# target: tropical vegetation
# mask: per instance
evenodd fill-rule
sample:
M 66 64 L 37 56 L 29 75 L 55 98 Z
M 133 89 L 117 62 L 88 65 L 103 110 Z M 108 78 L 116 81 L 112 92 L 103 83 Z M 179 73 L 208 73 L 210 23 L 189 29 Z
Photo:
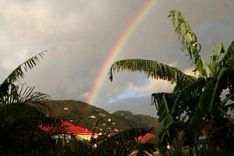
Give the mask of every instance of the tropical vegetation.
M 114 155 L 119 156 L 128 155 L 134 151 L 139 155 L 151 155 L 157 150 L 163 155 L 234 155 L 234 150 L 231 148 L 234 141 L 234 117 L 233 113 L 234 103 L 234 42 L 232 42 L 229 48 L 225 49 L 222 43 L 216 44 L 207 64 L 201 56 L 201 45 L 198 41 L 197 37 L 179 11 L 173 10 L 168 14 L 177 33 L 182 45 L 181 51 L 185 52 L 193 65 L 193 69 L 194 75 L 188 75 L 179 69 L 153 60 L 135 59 L 128 59 L 115 62 L 110 69 L 110 79 L 113 80 L 113 71 L 127 70 L 144 72 L 150 77 L 157 79 L 163 79 L 175 84 L 173 91 L 169 92 L 152 93 L 152 101 L 157 110 L 158 120 L 161 123 L 157 141 L 153 143 L 142 143 L 136 138 L 152 131 L 152 129 L 140 128 L 131 128 L 115 134 L 109 134 L 103 135 L 97 138 L 93 137 L 90 142 L 82 141 L 72 138 L 68 140 L 62 138 L 57 140 L 52 138 L 53 133 L 46 133 L 40 129 L 39 124 L 48 125 L 52 124 L 57 126 L 59 120 L 54 117 L 50 107 L 44 104 L 50 97 L 46 94 L 36 91 L 34 87 L 28 86 L 20 82 L 26 72 L 34 68 L 44 55 L 44 51 L 38 54 L 25 61 L 12 71 L 0 85 L 0 155 L 78 155 L 97 156 Z M 98 123 L 93 128 L 94 132 Z
M 38 126 L 41 123 L 49 123 L 53 121 L 48 119 L 39 109 L 48 109 L 39 104 L 40 102 L 48 99 L 48 95 L 44 94 L 40 92 L 36 91 L 34 87 L 28 86 L 25 84 L 20 84 L 19 80 L 23 78 L 25 72 L 35 67 L 42 57 L 43 59 L 44 51 L 27 60 L 12 71 L 0 85 L 0 149 L 0 155 L 34 155 L 38 153 L 45 155 L 50 149 L 53 144 L 51 138 L 46 134 L 41 131 Z
M 123 70 L 138 71 L 146 73 L 149 77 L 166 80 L 175 85 L 173 91 L 168 93 L 169 92 L 152 93 L 153 103 L 156 107 L 159 122 L 162 123 L 162 129 L 159 135 L 159 140 L 158 147 L 161 153 L 168 155 L 233 155 L 234 151 L 232 147 L 234 140 L 234 134 L 233 130 L 234 126 L 233 108 L 234 92 L 234 43 L 233 41 L 226 51 L 222 43 L 217 44 L 212 52 L 208 63 L 205 63 L 201 56 L 201 45 L 198 41 L 196 34 L 192 30 L 188 23 L 178 10 L 171 10 L 168 17 L 171 19 L 176 33 L 177 33 L 182 45 L 181 50 L 183 52 L 188 56 L 193 68 L 194 75 L 188 75 L 179 69 L 153 60 L 135 59 L 128 59 L 115 62 L 110 69 L 110 80 L 113 80 L 113 71 L 119 71 Z
M 35 67 L 39 61 L 44 57 L 44 51 L 27 60 L 14 69 L 6 79 L 1 83 L 0 88 L 0 155 L 6 156 L 11 155 L 65 155 L 69 156 L 74 155 L 96 156 L 123 155 L 127 155 L 137 149 L 139 153 L 144 153 L 146 150 L 152 152 L 155 148 L 152 146 L 146 146 L 137 140 L 136 139 L 137 136 L 146 134 L 150 131 L 142 128 L 132 128 L 113 135 L 107 134 L 97 138 L 93 137 L 90 142 L 79 140 L 72 138 L 68 140 L 65 138 L 53 139 L 53 135 L 59 134 L 60 118 L 56 119 L 52 110 L 46 103 L 51 103 L 52 101 L 49 102 L 49 96 L 41 92 L 35 91 L 35 87 L 28 86 L 19 82 L 24 76 L 25 72 Z M 40 127 L 40 125 L 56 126 L 52 133 L 45 133 Z M 103 109 L 102 112 L 106 112 Z

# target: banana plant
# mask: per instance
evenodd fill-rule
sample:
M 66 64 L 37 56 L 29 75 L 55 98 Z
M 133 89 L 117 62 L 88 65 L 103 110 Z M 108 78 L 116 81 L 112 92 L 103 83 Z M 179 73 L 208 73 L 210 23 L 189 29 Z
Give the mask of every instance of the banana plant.
M 218 142 L 215 142 L 217 136 L 221 137 L 225 140 L 233 140 L 233 132 L 228 133 L 228 135 L 224 135 L 223 132 L 227 127 L 228 131 L 234 127 L 233 113 L 234 105 L 233 106 L 234 94 L 234 43 L 233 41 L 226 51 L 222 43 L 215 45 L 215 47 L 208 63 L 205 63 L 201 56 L 202 47 L 198 40 L 196 35 L 192 30 L 190 26 L 179 11 L 175 10 L 171 10 L 169 13 L 169 17 L 182 45 L 181 50 L 183 52 L 188 56 L 193 68 L 194 75 L 188 75 L 184 73 L 179 69 L 153 60 L 131 59 L 120 60 L 113 63 L 109 72 L 109 77 L 112 82 L 113 78 L 113 72 L 125 70 L 144 72 L 150 77 L 156 79 L 164 79 L 176 85 L 171 93 L 152 93 L 152 98 L 157 110 L 158 120 L 162 123 L 163 127 L 159 136 L 160 142 L 165 151 L 167 144 L 174 146 L 174 151 L 181 152 L 182 147 L 187 146 L 192 148 L 196 148 L 199 141 L 200 141 L 199 137 L 205 136 L 209 143 L 209 145 L 213 145 L 215 149 L 222 147 L 226 150 L 230 148 L 230 144 L 226 143 L 222 144 L 221 138 Z

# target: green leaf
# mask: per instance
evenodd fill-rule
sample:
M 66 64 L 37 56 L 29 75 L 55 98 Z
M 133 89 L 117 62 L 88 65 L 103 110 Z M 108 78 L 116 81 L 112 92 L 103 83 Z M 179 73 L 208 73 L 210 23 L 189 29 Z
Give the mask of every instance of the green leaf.
M 232 42 L 227 50 L 226 54 L 225 54 L 221 60 L 219 61 L 218 65 L 221 66 L 228 64 L 228 62 L 233 61 L 234 57 L 234 41 L 232 41 Z M 224 52 L 222 48 L 224 47 L 221 47 L 221 52 Z
M 171 10 L 169 13 L 169 17 L 171 18 L 173 26 L 174 26 L 175 30 L 178 34 L 180 41 L 181 39 L 182 48 L 180 48 L 184 51 L 186 49 L 189 54 L 190 58 L 192 61 L 194 65 L 196 70 L 198 71 L 200 76 L 207 76 L 206 70 L 205 70 L 202 59 L 200 55 L 201 46 L 200 45 L 197 40 L 197 36 L 192 31 L 189 25 L 179 11 L 175 10 Z
M 127 70 L 144 72 L 145 73 L 150 77 L 157 79 L 160 79 L 167 80 L 173 83 L 179 81 L 188 82 L 186 83 L 191 82 L 195 80 L 195 77 L 188 75 L 184 74 L 183 72 L 176 68 L 165 64 L 159 63 L 156 61 L 151 60 L 135 59 L 128 59 L 124 60 L 121 60 L 114 63 L 111 67 L 109 73 L 109 77 L 111 81 L 113 78 L 113 71 Z
M 214 87 L 216 80 L 214 79 L 210 79 L 208 83 L 206 85 L 204 89 L 204 90 L 200 96 L 200 98 L 198 106 L 199 109 L 201 114 L 204 115 L 210 112 L 211 108 L 212 110 L 213 103 L 210 103 L 211 99 L 212 99 L 212 95 Z

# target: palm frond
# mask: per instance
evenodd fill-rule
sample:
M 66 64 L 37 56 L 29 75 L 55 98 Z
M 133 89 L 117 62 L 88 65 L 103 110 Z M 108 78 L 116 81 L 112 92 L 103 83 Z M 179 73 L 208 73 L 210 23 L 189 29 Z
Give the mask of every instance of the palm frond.
M 1 103 L 2 102 L 7 101 L 7 103 L 12 103 L 11 99 L 14 95 L 14 98 L 15 100 L 18 95 L 17 96 L 18 85 L 15 84 L 15 81 L 19 79 L 24 77 L 24 73 L 28 70 L 31 69 L 36 66 L 37 62 L 39 62 L 42 57 L 43 59 L 44 53 L 45 52 L 41 52 L 36 55 L 30 58 L 21 64 L 11 72 L 7 78 L 0 84 L 0 105 Z M 5 98 L 7 97 L 8 99 Z
M 49 96 L 46 94 L 36 91 L 35 92 L 35 87 L 28 86 L 22 85 L 21 88 L 18 93 L 19 95 L 19 97 L 18 102 L 25 103 L 34 103 L 42 101 L 45 101 L 49 99 Z
M 125 60 L 121 60 L 114 63 L 111 67 L 109 73 L 109 77 L 112 82 L 113 78 L 113 71 L 127 70 L 134 71 L 138 71 L 146 73 L 148 76 L 156 79 L 160 79 L 167 80 L 173 83 L 176 82 L 187 82 L 187 83 L 191 82 L 195 80 L 195 77 L 188 75 L 184 74 L 183 72 L 176 68 L 165 64 L 159 63 L 156 61 L 151 60 L 135 59 L 127 59 Z
M 9 76 L 4 80 L 2 84 L 7 83 L 12 83 L 19 79 L 24 77 L 24 73 L 28 70 L 31 69 L 36 66 L 37 62 L 38 62 L 43 58 L 45 51 L 44 51 L 42 52 L 41 52 L 34 56 L 30 58 L 21 64 L 9 74 Z
M 0 106 L 2 105 L 6 105 L 14 103 L 21 103 L 30 104 L 37 103 L 41 101 L 44 101 L 49 99 L 49 96 L 46 94 L 36 91 L 35 92 L 35 87 L 27 86 L 24 83 L 23 85 L 15 86 L 15 88 L 11 89 L 9 89 L 7 93 L 1 96 L 0 97 Z
M 171 10 L 169 14 L 169 16 L 171 19 L 176 32 L 178 33 L 179 37 L 180 40 L 181 38 L 182 47 L 182 51 L 183 51 L 187 50 L 189 54 L 190 58 L 193 62 L 195 66 L 195 70 L 193 71 L 198 71 L 200 76 L 207 76 L 206 71 L 204 67 L 202 59 L 200 55 L 201 46 L 199 42 L 197 41 L 197 37 L 196 35 L 192 30 L 189 25 L 179 11 L 175 10 Z

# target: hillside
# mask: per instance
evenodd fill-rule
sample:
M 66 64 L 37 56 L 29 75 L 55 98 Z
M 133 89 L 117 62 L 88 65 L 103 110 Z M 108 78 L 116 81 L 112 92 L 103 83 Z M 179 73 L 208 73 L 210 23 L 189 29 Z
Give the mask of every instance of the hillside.
M 155 120 L 157 119 L 153 117 L 148 115 L 138 114 L 134 114 L 129 111 L 125 111 L 119 110 L 121 111 L 117 111 L 113 113 L 112 112 L 112 116 L 114 116 L 120 119 L 124 122 L 126 122 L 133 126 L 136 125 L 140 126 L 141 127 L 150 127 L 148 128 L 154 127 L 156 131 L 160 129 L 160 124 Z
M 94 129 L 96 126 L 95 131 L 99 132 L 110 133 L 115 133 L 129 128 L 138 127 L 147 128 L 154 127 L 158 128 L 155 118 L 145 115 L 135 115 L 128 111 L 118 111 L 111 114 L 104 110 L 100 108 L 93 106 L 81 101 L 65 100 L 54 100 L 50 101 L 47 101 L 42 104 L 46 106 L 50 109 L 44 110 L 44 112 L 49 116 L 51 116 L 60 119 L 64 119 L 74 123 L 81 126 L 85 127 L 89 129 Z

